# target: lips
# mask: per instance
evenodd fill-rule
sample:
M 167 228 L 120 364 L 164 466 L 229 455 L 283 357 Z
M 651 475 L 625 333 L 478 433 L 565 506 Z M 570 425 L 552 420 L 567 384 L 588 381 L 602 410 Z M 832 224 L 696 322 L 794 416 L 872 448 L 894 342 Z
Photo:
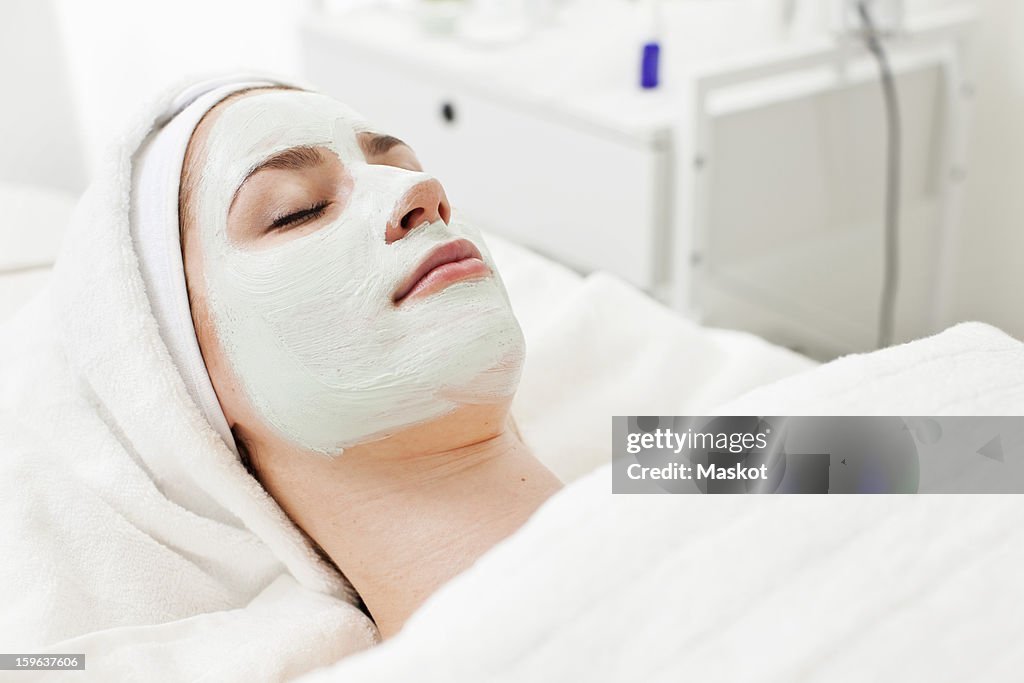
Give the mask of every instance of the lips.
M 393 302 L 398 305 L 407 299 L 426 295 L 440 290 L 452 283 L 460 280 L 487 276 L 490 272 L 489 267 L 485 264 L 479 251 L 473 243 L 465 239 L 459 239 L 440 246 L 432 251 L 402 283 L 393 294 Z

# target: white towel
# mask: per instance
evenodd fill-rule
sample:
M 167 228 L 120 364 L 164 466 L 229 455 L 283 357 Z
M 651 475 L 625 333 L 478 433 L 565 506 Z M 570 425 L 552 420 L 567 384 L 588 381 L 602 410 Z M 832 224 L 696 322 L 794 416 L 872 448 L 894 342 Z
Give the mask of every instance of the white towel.
M 1024 344 L 1000 330 L 984 323 L 970 322 L 957 325 L 938 335 L 871 353 L 849 355 L 816 369 L 763 386 L 722 407 L 723 414 L 746 415 L 899 415 L 903 416 L 996 415 L 1024 415 Z
M 199 83 L 182 94 L 164 118 L 169 119 L 150 134 L 133 158 L 130 222 L 133 243 L 147 295 L 163 341 L 191 397 L 203 415 L 233 453 L 237 453 L 237 448 L 206 369 L 192 321 L 181 248 L 179 210 L 179 194 L 183 163 L 193 131 L 207 111 L 230 94 L 251 87 L 273 85 L 267 81 L 248 81 L 236 79 L 217 79 Z
M 207 613 L 241 610 L 273 585 L 276 600 L 295 607 L 286 622 L 297 630 L 276 649 L 268 632 L 263 661 L 292 662 L 291 674 L 376 643 L 376 629 L 358 607 L 351 587 L 333 570 L 245 469 L 200 411 L 172 361 L 148 299 L 129 228 L 132 157 L 155 121 L 173 106 L 178 88 L 148 107 L 115 144 L 77 208 L 48 288 L 28 307 L 0 328 L 0 528 L 4 559 L 0 566 L 0 641 L 5 652 L 30 651 L 64 640 L 108 629 L 150 628 Z M 307 652 L 308 645 L 326 641 L 334 645 Z

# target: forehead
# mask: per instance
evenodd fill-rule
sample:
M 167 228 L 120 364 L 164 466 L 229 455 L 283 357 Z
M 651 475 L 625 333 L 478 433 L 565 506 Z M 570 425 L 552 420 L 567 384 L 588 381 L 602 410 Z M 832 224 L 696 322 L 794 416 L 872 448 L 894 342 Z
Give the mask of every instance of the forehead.
M 343 160 L 362 157 L 357 135 L 372 130 L 363 117 L 345 104 L 322 94 L 291 90 L 273 90 L 248 93 L 221 105 L 205 133 L 206 165 L 208 171 L 233 177 L 244 174 L 273 154 L 292 147 L 307 146 L 323 146 L 333 149 Z

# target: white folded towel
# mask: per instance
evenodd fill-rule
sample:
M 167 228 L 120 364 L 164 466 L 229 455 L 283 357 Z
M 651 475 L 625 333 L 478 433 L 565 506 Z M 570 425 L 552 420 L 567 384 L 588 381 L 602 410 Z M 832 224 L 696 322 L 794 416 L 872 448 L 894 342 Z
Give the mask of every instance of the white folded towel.
M 1024 415 L 1024 344 L 998 329 L 982 322 L 960 323 L 937 335 L 875 352 L 849 355 L 815 369 L 763 386 L 720 408 L 720 414 L 745 415 L 896 415 L 900 416 L 999 415 Z

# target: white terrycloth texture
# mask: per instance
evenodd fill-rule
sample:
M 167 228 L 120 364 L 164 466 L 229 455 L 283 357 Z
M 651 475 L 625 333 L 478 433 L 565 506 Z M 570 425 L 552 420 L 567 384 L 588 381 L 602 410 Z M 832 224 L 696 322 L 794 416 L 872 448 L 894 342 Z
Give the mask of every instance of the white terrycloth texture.
M 203 415 L 233 453 L 238 451 L 206 369 L 193 326 L 181 251 L 179 211 L 179 192 L 183 163 L 192 133 L 205 113 L 226 97 L 245 88 L 271 84 L 267 82 L 230 80 L 226 83 L 221 79 L 200 84 L 189 89 L 172 104 L 165 118 L 171 118 L 150 136 L 136 153 L 133 162 L 130 223 L 133 243 L 147 295 L 163 341 L 190 395 Z
M 294 672 L 371 645 L 376 639 L 375 627 L 352 603 L 351 589 L 319 556 L 275 503 L 249 475 L 199 411 L 170 359 L 146 296 L 128 226 L 131 158 L 156 117 L 170 106 L 170 97 L 154 103 L 112 148 L 94 183 L 78 205 L 49 286 L 0 330 L 0 528 L 4 559 L 0 567 L 0 641 L 7 652 L 30 652 L 58 641 L 110 629 L 142 629 L 189 619 L 207 613 L 241 610 L 283 575 L 295 580 L 276 584 L 281 603 L 295 605 L 286 623 L 306 633 L 306 640 L 282 634 L 283 623 L 263 635 L 265 664 L 290 662 Z M 220 630 L 227 644 L 243 629 L 243 621 Z M 307 643 L 326 644 L 310 654 Z M 181 665 L 189 658 L 183 647 Z
M 847 356 L 826 365 L 811 373 L 805 373 L 753 391 L 722 409 L 738 415 L 1008 415 L 1024 415 L 1024 356 L 1021 343 L 997 329 L 981 323 L 962 323 L 942 334 L 875 353 Z
M 612 496 L 610 469 L 607 465 L 557 494 L 521 529 L 429 599 L 394 640 L 302 679 L 303 683 L 394 681 L 496 682 L 507 681 L 904 681 L 1019 680 L 1024 663 L 1024 583 L 1020 579 L 1024 558 L 1024 501 L 1018 496 Z M 935 337 L 877 353 L 843 359 L 756 391 L 717 412 L 739 414 L 751 407 L 775 415 L 777 405 L 809 412 L 885 413 L 1024 414 L 1024 345 L 991 327 L 961 325 Z
M 82 680 L 112 681 L 206 681 L 210 683 L 290 680 L 318 665 L 336 661 L 350 654 L 364 638 L 351 638 L 351 618 L 347 611 L 338 609 L 336 601 L 327 595 L 298 589 L 292 577 L 282 575 L 244 608 L 200 614 L 194 617 L 149 626 L 113 628 L 66 640 L 47 649 L 51 654 L 86 653 L 86 671 Z M 40 680 L 69 681 L 69 673 L 40 674 Z

